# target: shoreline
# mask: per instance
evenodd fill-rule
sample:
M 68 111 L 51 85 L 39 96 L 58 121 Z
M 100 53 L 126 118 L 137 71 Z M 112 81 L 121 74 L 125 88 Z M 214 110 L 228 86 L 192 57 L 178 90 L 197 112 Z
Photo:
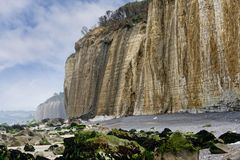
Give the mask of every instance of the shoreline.
M 204 129 L 210 132 L 212 132 L 217 136 L 218 136 L 228 131 L 231 131 L 240 133 L 240 112 L 212 112 L 210 113 L 199 113 L 195 114 L 191 113 L 179 113 L 167 114 L 157 115 L 135 116 L 125 117 L 114 119 L 104 121 L 86 122 L 84 123 L 89 124 L 96 124 L 98 123 L 103 126 L 111 129 L 114 128 L 120 128 L 128 130 L 132 129 L 143 130 L 152 130 L 161 131 L 165 128 L 168 128 L 174 131 L 189 132 L 193 132 L 195 133 L 199 131 Z

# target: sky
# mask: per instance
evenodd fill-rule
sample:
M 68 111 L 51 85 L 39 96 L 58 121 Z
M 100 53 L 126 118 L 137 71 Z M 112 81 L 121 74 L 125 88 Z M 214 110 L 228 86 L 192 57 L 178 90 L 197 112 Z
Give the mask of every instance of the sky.
M 131 0 L 0 0 L 0 110 L 6 111 L 13 110 L 35 110 L 36 107 L 54 94 L 63 91 L 64 75 L 64 65 L 67 57 L 74 52 L 74 43 L 81 38 L 81 29 L 84 25 L 90 28 L 97 24 L 98 18 L 108 10 L 114 10 Z

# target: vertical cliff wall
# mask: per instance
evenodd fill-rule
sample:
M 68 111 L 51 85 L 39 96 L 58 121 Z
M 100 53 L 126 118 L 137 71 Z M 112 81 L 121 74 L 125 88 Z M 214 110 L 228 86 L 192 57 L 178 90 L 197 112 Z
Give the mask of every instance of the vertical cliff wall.
M 238 1 L 222 0 L 178 0 L 153 0 L 149 7 L 149 13 L 147 37 L 146 47 L 144 59 L 145 63 L 144 67 L 145 83 L 145 104 L 146 108 L 151 108 L 165 112 L 169 111 L 173 112 L 185 109 L 197 109 L 201 107 L 218 105 L 221 100 L 226 101 L 230 99 L 224 99 L 226 94 L 233 94 L 239 97 L 240 67 L 240 53 L 239 49 L 240 45 L 240 10 L 240 4 Z
M 38 106 L 36 111 L 35 114 L 35 119 L 40 121 L 41 120 L 46 119 L 50 118 L 48 119 L 60 118 L 64 119 L 66 118 L 66 114 L 64 104 L 64 93 L 59 93 L 61 94 L 56 94 L 43 103 Z
M 66 63 L 65 96 L 67 100 L 66 105 L 67 114 L 71 117 L 78 117 L 82 116 L 86 118 L 92 117 L 96 115 L 113 115 L 118 116 L 148 114 L 154 114 L 187 110 L 198 110 L 206 107 L 226 105 L 230 103 L 236 106 L 240 105 L 240 33 L 240 3 L 236 0 L 150 0 L 147 23 L 141 22 L 129 27 L 122 27 L 116 30 L 108 30 L 103 27 L 98 27 L 76 43 L 76 53 L 69 58 Z

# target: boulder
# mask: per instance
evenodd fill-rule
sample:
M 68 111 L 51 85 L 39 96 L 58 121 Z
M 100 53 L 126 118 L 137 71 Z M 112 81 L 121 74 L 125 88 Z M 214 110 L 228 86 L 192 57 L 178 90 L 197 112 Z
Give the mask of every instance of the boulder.
M 29 152 L 34 152 L 35 150 L 34 146 L 27 144 L 24 146 L 24 151 Z
M 48 149 L 48 151 L 52 151 L 54 154 L 55 155 L 62 155 L 64 152 L 64 147 L 62 146 L 60 146 L 56 144 L 57 145 L 51 145 Z
M 8 153 L 7 152 L 7 147 L 4 145 L 0 145 L 0 159 L 2 159 L 6 158 Z
M 50 160 L 50 159 L 40 156 L 37 156 L 35 160 Z
M 239 141 L 240 141 L 240 134 L 231 132 L 229 132 L 231 131 L 227 132 L 220 136 L 220 137 L 218 138 L 223 140 L 225 144 L 235 143 Z
M 229 152 L 229 148 L 224 144 L 219 143 L 215 144 L 214 143 L 212 144 L 211 145 L 209 149 L 212 155 L 213 154 L 224 154 Z
M 171 135 L 173 132 L 168 128 L 166 128 L 160 133 L 160 137 L 167 137 Z
M 159 137 L 159 133 L 157 132 L 147 132 L 143 131 L 137 132 L 133 130 L 129 131 L 124 130 L 120 129 L 111 129 L 113 130 L 109 132 L 108 135 L 113 135 L 119 138 L 126 139 L 131 141 L 135 141 L 140 145 L 147 149 L 148 150 L 153 150 L 157 147 L 160 146 L 161 142 L 161 138 Z
M 55 160 L 64 160 L 66 159 L 62 156 L 55 158 Z
M 26 129 L 19 132 L 14 135 L 15 136 L 28 136 L 32 137 L 35 136 L 35 133 L 28 128 L 26 128 Z
M 169 138 L 164 141 L 163 142 L 157 150 L 155 150 L 154 155 L 154 160 L 198 160 L 199 155 L 199 151 L 192 145 L 191 141 L 186 138 L 185 135 L 179 132 L 174 132 L 176 133 L 172 133 L 172 134 Z
M 21 151 L 17 150 L 9 150 L 10 153 L 8 158 L 11 160 L 35 160 L 34 156 L 31 154 L 22 153 Z
M 200 131 L 194 135 L 195 136 L 190 137 L 190 139 L 192 142 L 194 146 L 199 147 L 203 149 L 203 148 L 207 148 L 210 147 L 211 142 L 215 141 L 216 139 L 216 137 L 211 133 L 205 130 L 202 130 Z

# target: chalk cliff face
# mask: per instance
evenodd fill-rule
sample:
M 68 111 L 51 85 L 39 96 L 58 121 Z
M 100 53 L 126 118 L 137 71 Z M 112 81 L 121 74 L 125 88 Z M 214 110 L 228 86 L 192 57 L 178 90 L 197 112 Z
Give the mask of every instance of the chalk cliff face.
M 207 107 L 220 106 L 231 103 L 237 107 L 240 103 L 240 3 L 236 0 L 151 0 L 149 5 L 148 18 L 147 23 L 141 22 L 131 27 L 123 27 L 117 30 L 112 31 L 108 31 L 103 27 L 96 28 L 75 44 L 76 53 L 69 57 L 66 63 L 65 94 L 66 100 L 66 110 L 69 117 L 82 117 L 86 118 L 93 117 L 97 115 L 108 115 L 121 116 L 130 115 L 153 114 L 182 111 L 187 110 L 200 110 Z
M 65 119 L 66 118 L 66 114 L 64 104 L 64 93 L 58 93 L 60 94 L 56 94 L 50 98 L 45 102 L 43 103 L 38 106 L 35 115 L 35 119 L 37 120 L 41 120 L 49 118 L 52 119 L 57 118 L 61 118 Z

